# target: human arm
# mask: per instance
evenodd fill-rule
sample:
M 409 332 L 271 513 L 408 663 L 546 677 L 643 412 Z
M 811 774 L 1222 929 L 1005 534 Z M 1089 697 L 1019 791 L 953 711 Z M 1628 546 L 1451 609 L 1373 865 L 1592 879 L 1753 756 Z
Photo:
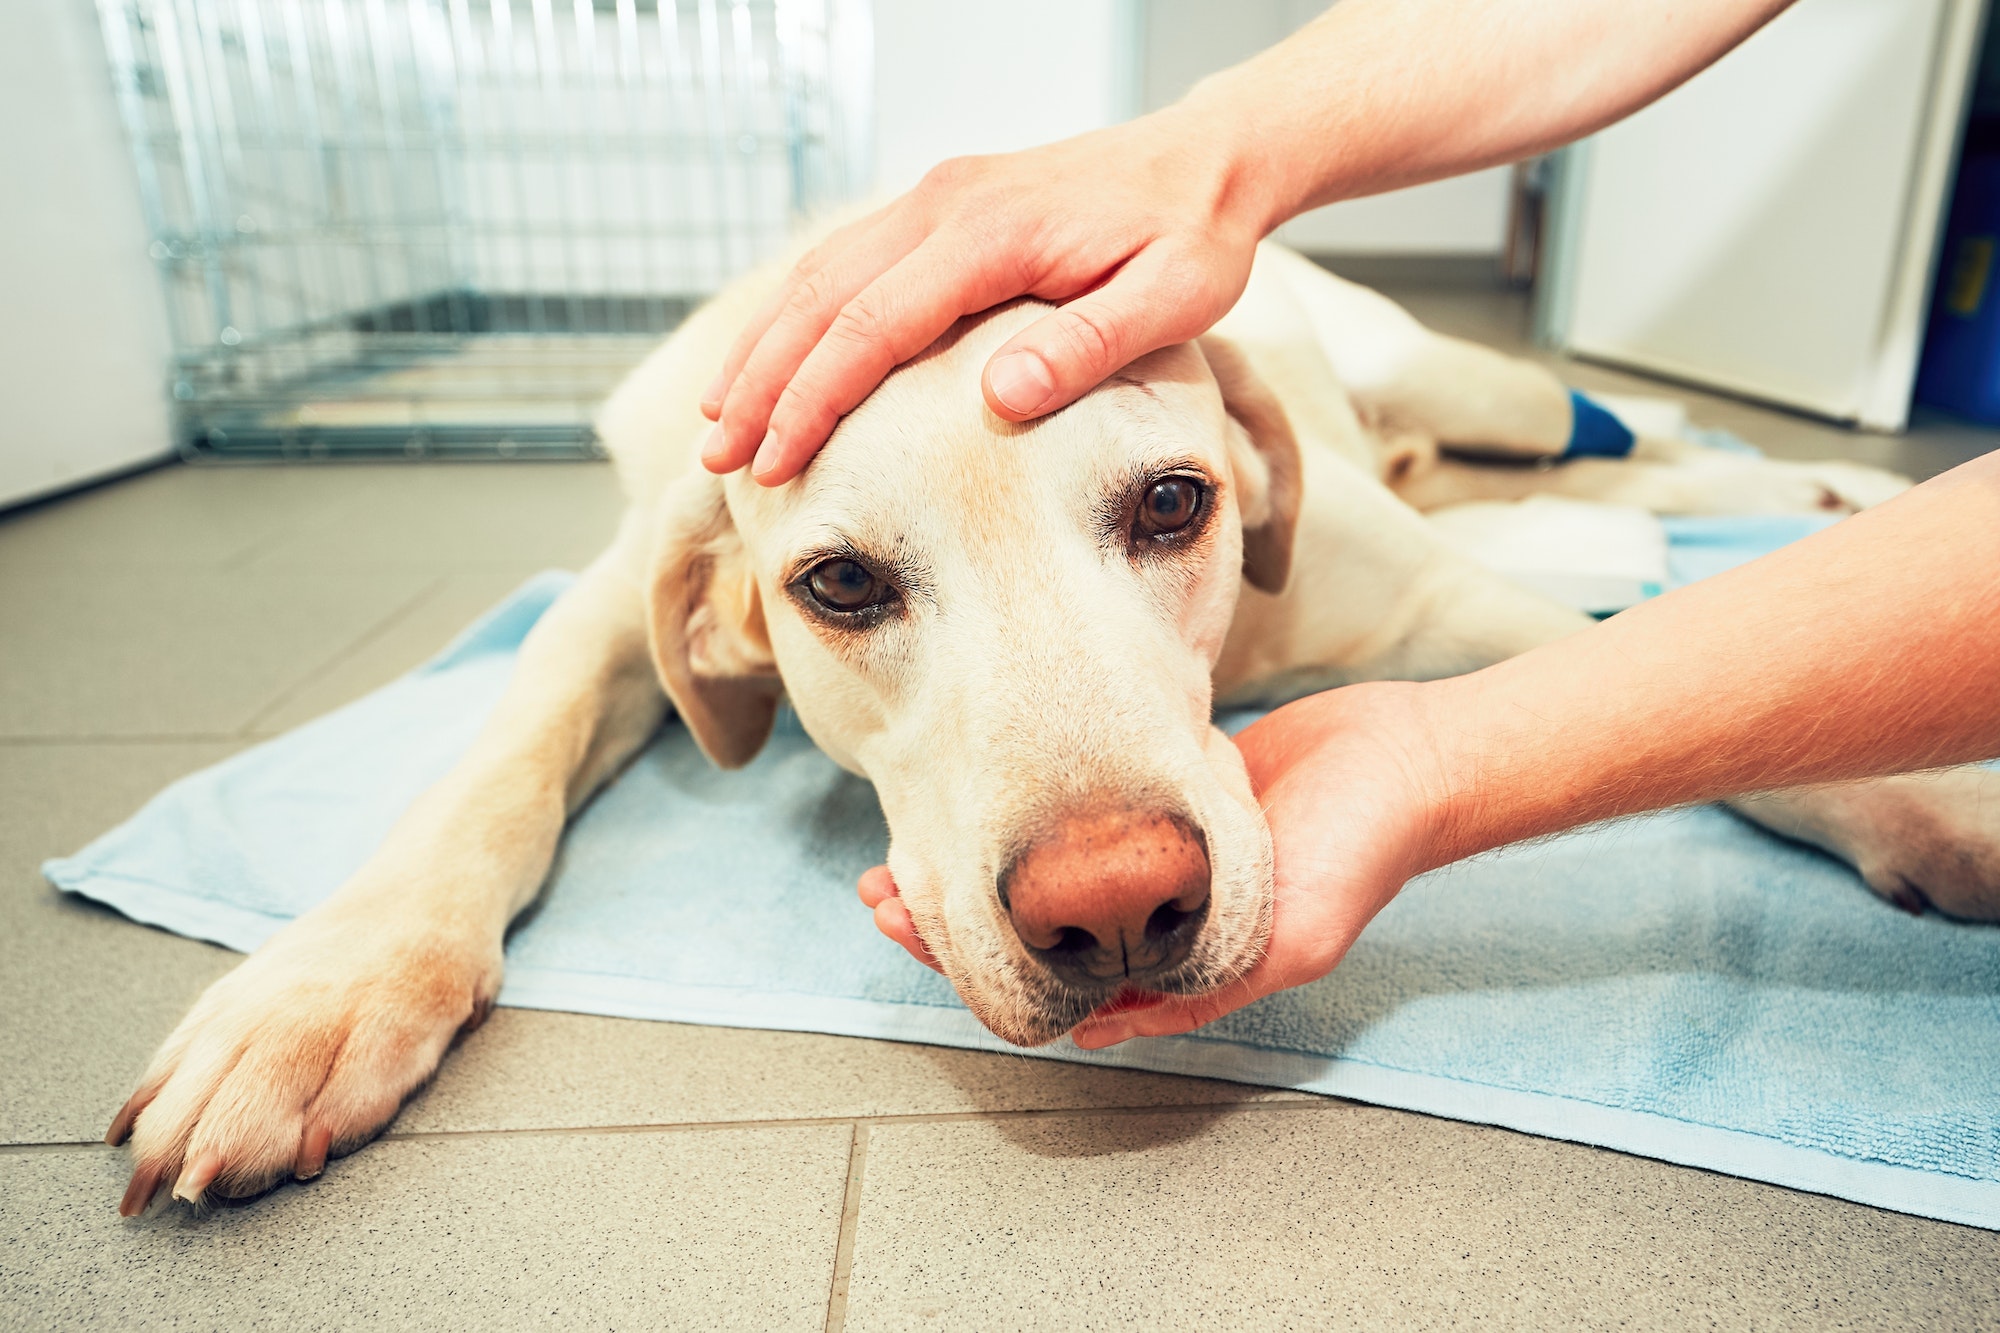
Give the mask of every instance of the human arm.
M 1264 995 L 1316 979 L 1334 968 L 1366 923 L 1415 875 L 1490 848 L 1617 815 L 1804 783 L 1873 776 L 2000 755 L 2000 454 L 1990 455 L 1753 563 L 1632 609 L 1588 630 L 1467 676 L 1424 684 L 1374 683 L 1311 696 L 1271 713 L 1237 738 L 1273 833 L 1278 895 L 1267 956 L 1239 982 L 1208 995 L 1098 1016 L 1074 1033 L 1084 1047 L 1189 1030 Z M 908 924 L 893 901 L 876 904 L 877 923 L 895 938 Z
M 733 346 L 702 406 L 719 423 L 703 452 L 705 465 L 721 473 L 752 462 L 756 478 L 774 486 L 801 471 L 838 421 L 896 365 L 921 351 L 960 317 L 1024 295 L 1064 304 L 1011 339 L 989 360 L 981 384 L 989 407 L 1007 420 L 1025 420 L 1062 407 L 1138 356 L 1206 331 L 1242 294 L 1257 240 L 1304 209 L 1519 159 L 1589 133 L 1672 89 L 1762 25 L 1789 0 L 1631 0 L 1615 6 L 1583 0 L 1345 0 L 1281 44 L 1196 86 L 1182 101 L 1135 121 L 1023 152 L 947 161 L 894 203 L 839 231 L 805 257 Z

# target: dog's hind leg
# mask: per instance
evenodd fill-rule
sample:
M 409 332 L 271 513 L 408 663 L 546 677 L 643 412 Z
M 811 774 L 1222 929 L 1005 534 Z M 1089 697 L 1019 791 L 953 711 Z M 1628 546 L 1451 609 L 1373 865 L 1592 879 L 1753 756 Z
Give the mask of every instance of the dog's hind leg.
M 1377 446 L 1378 477 L 1419 511 L 1470 501 L 1515 500 L 1542 493 L 1679 514 L 1850 511 L 1868 507 L 1907 489 L 1907 480 L 1875 468 L 1844 462 L 1798 462 L 1714 449 L 1686 439 L 1639 436 L 1629 457 L 1565 457 L 1577 421 L 1568 388 L 1545 366 L 1428 329 L 1388 297 L 1336 277 L 1295 253 L 1266 245 L 1240 313 L 1231 315 L 1248 340 L 1306 339 L 1316 346 Z M 1289 384 L 1288 405 L 1307 391 L 1302 383 Z
M 256 1193 L 287 1177 L 310 1178 L 328 1159 L 372 1139 L 434 1070 L 454 1036 L 481 1021 L 501 986 L 503 933 L 540 889 L 567 818 L 649 738 L 667 710 L 647 646 L 642 525 L 629 518 L 616 543 L 555 602 L 528 635 L 506 694 L 468 752 L 448 775 L 413 804 L 368 863 L 328 899 L 283 929 L 204 994 L 162 1047 L 107 1135 L 114 1144 L 130 1135 L 135 1171 L 120 1211 L 135 1216 L 165 1183 L 185 1201 Z
M 1443 449 L 1525 461 L 1558 457 L 1569 442 L 1574 418 L 1567 388 L 1546 368 L 1428 328 L 1386 296 L 1333 275 L 1301 256 L 1273 245 L 1260 249 L 1253 283 L 1264 284 L 1244 313 L 1274 327 L 1286 319 L 1266 293 L 1281 288 L 1300 318 L 1292 326 L 1308 332 L 1363 420 L 1389 443 L 1403 436 Z M 1395 485 L 1399 477 L 1385 474 L 1383 480 Z
M 1397 495 L 1422 512 L 1471 501 L 1510 501 L 1545 495 L 1642 508 L 1656 513 L 1682 515 L 1762 513 L 1847 513 L 1879 503 L 1908 488 L 1907 479 L 1863 465 L 1839 461 L 1800 462 L 1715 450 L 1688 442 L 1640 440 L 1631 458 L 1578 458 L 1540 467 L 1442 457 L 1395 483 Z

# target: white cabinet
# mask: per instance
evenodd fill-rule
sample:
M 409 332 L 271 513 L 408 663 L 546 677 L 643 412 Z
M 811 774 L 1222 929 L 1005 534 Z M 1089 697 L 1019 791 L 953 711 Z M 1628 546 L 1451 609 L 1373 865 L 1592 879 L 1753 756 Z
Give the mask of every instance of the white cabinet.
M 0 506 L 56 491 L 170 452 L 169 351 L 162 297 L 150 260 L 131 159 L 119 125 L 107 68 L 90 0 L 5 0 L 0 5 L 0 182 L 7 183 L 0 207 L 0 469 Z
M 1546 279 L 1544 322 L 1558 344 L 1578 354 L 1881 429 L 1899 430 L 1906 420 L 1938 235 L 1982 19 L 1980 0 L 1802 0 L 1732 54 L 1660 102 L 1569 151 Z

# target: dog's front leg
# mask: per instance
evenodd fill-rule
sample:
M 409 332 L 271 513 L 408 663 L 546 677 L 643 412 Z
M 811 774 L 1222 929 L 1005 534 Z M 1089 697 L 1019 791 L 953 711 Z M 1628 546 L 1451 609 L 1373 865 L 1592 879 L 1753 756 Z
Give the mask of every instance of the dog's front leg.
M 623 538 L 551 607 L 527 638 L 507 693 L 465 758 L 407 811 L 374 857 L 330 898 L 289 925 L 207 991 L 161 1049 L 108 1133 L 111 1143 L 131 1137 L 135 1171 L 120 1211 L 135 1216 L 165 1182 L 185 1201 L 258 1193 L 287 1176 L 316 1176 L 326 1160 L 372 1139 L 432 1072 L 455 1035 L 481 1021 L 500 987 L 505 927 L 539 891 L 567 817 L 652 734 L 666 710 L 649 657 L 633 542 Z

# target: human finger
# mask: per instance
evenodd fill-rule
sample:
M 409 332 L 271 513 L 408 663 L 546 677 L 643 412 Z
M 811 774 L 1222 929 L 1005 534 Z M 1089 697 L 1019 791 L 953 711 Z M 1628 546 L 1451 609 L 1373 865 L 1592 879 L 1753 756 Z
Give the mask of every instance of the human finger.
M 886 866 L 878 865 L 863 873 L 856 884 L 862 903 L 872 909 L 884 901 L 897 896 L 898 890 Z
M 701 414 L 719 425 L 704 450 L 704 461 L 722 436 L 719 424 L 728 390 L 759 340 L 785 308 L 810 263 L 816 267 L 820 250 L 816 247 L 793 271 L 786 281 L 769 294 L 753 315 L 738 331 L 725 355 L 724 363 L 703 393 L 700 405 Z
M 1082 1049 L 1100 1049 L 1139 1036 L 1178 1035 L 1204 1025 L 1262 997 L 1268 990 L 1253 973 L 1217 990 L 1193 997 L 1167 996 L 1156 1003 L 1099 1013 L 1086 1020 L 1071 1032 L 1072 1041 Z
M 1154 244 L 1134 255 L 1102 286 L 1063 305 L 1014 336 L 990 357 L 981 380 L 988 407 L 1004 419 L 1023 422 L 1068 405 L 1124 366 L 1153 350 L 1198 336 L 1225 313 L 1243 287 L 1242 276 L 1212 271 L 1212 262 L 1171 246 Z
M 883 901 L 874 908 L 874 918 L 879 931 L 901 946 L 920 962 L 942 974 L 942 969 L 917 932 L 907 907 L 898 896 Z
M 738 331 L 729 348 L 722 367 L 703 393 L 700 405 L 702 413 L 713 422 L 720 418 L 727 391 L 762 335 L 783 310 L 794 291 L 805 278 L 876 225 L 895 207 L 893 203 L 830 233 L 797 260 L 790 272 Z
M 797 277 L 775 316 L 754 341 L 726 389 L 718 428 L 721 434 L 704 447 L 703 462 L 711 471 L 728 471 L 748 460 L 764 437 L 772 408 L 794 373 L 852 297 L 918 246 L 924 235 L 916 221 L 891 219 L 861 235 L 839 250 L 828 253 L 821 265 Z
M 962 233 L 935 233 L 847 302 L 791 377 L 771 415 L 769 429 L 752 462 L 752 476 L 765 485 L 782 484 L 804 468 L 844 415 L 867 397 L 896 366 L 922 352 L 964 315 L 989 308 L 1022 293 L 1017 269 L 981 260 L 980 247 Z

